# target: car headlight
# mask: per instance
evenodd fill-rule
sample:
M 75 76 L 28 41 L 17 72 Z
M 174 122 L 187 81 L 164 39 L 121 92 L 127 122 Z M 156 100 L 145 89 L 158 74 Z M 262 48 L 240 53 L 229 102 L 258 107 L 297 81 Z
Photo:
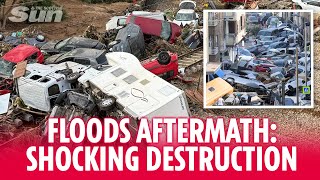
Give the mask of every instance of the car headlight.
M 41 49 L 41 53 L 44 55 L 48 55 L 48 53 L 46 51 L 42 50 Z

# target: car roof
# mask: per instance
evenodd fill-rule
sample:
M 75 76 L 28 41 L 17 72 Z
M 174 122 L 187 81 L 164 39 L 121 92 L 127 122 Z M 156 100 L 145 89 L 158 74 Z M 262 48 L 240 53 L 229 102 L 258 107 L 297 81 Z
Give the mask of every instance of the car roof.
M 100 42 L 97 40 L 92 39 L 88 38 L 80 37 L 71 37 L 68 42 L 68 44 L 79 45 L 90 48 L 96 47 Z
M 17 63 L 18 63 L 25 60 L 28 57 L 36 52 L 40 51 L 39 50 L 37 47 L 25 44 L 20 44 L 22 45 L 19 45 L 5 54 L 2 58 L 10 62 Z
M 93 58 L 95 58 L 99 57 L 103 52 L 104 54 L 105 50 L 100 50 L 88 48 L 77 48 L 73 50 L 67 53 L 66 52 L 66 56 L 71 57 L 69 56 L 76 57 Z

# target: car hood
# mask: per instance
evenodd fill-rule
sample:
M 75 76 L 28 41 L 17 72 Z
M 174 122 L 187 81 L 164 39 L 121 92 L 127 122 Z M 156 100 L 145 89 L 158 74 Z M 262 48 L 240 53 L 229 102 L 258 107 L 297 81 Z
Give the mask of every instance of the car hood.
M 58 61 L 60 57 L 64 55 L 63 53 L 61 54 L 59 54 L 53 55 L 49 57 L 45 60 L 45 64 L 53 64 L 60 63 Z
M 44 44 L 41 48 L 41 50 L 54 50 L 55 45 L 59 42 L 57 40 L 55 41 L 50 41 Z

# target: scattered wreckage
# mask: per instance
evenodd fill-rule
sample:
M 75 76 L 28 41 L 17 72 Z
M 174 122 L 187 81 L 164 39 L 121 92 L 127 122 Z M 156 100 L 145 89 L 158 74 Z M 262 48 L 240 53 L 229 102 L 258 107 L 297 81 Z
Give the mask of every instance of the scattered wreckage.
M 61 116 L 67 116 L 69 121 L 73 117 L 81 115 L 81 117 L 98 116 L 104 117 L 111 116 L 118 118 L 128 116 L 134 119 L 130 124 L 132 131 L 136 130 L 139 118 L 144 117 L 150 118 L 160 116 L 164 114 L 174 117 L 189 117 L 190 115 L 187 101 L 184 92 L 144 69 L 137 58 L 130 54 L 126 53 L 110 53 L 106 55 L 110 66 L 103 70 L 89 69 L 78 79 L 81 89 L 77 91 L 71 90 L 60 95 L 57 99 L 56 104 L 50 116 L 54 117 Z
M 24 62 L 22 61 L 27 61 L 27 63 L 35 63 L 35 62 L 39 63 L 43 63 L 44 61 L 44 56 L 37 47 L 25 44 L 21 44 L 19 45 L 8 52 L 1 58 L 0 59 L 0 90 L 12 90 L 13 84 L 13 79 L 12 81 L 13 74 L 13 70 L 17 63 Z
M 19 33 L 0 37 L 2 43 L 8 43 L 8 46 L 20 48 L 29 44 L 34 53 L 29 55 L 27 50 L 22 51 L 26 56 L 10 66 L 10 71 L 5 73 L 10 76 L 0 80 L 0 96 L 2 103 L 0 107 L 0 114 L 6 114 L 8 118 L 14 122 L 17 129 L 25 123 L 33 123 L 40 126 L 48 116 L 66 116 L 68 120 L 78 116 L 86 118 L 90 116 L 97 116 L 101 117 L 110 116 L 117 118 L 129 116 L 134 120 L 131 125 L 133 132 L 138 123 L 138 119 L 142 117 L 150 118 L 165 114 L 175 117 L 187 117 L 191 116 L 186 95 L 183 91 L 166 81 L 178 78 L 184 80 L 180 73 L 179 53 L 189 53 L 202 47 L 202 30 L 187 25 L 183 28 L 168 20 L 163 12 L 151 12 L 135 11 L 124 16 L 114 17 L 111 22 L 106 25 L 107 32 L 99 33 L 95 27 L 89 26 L 82 37 L 69 37 L 65 39 L 54 41 L 46 41 L 43 36 L 26 35 Z M 26 62 L 22 70 L 18 62 Z M 185 35 L 182 39 L 181 35 L 183 30 Z M 8 61 L 4 61 L 0 65 L 4 65 Z M 43 125 L 41 131 L 46 132 Z M 18 75 L 13 79 L 13 73 Z M 22 39 L 26 36 L 30 39 Z M 23 57 L 19 55 L 14 58 Z

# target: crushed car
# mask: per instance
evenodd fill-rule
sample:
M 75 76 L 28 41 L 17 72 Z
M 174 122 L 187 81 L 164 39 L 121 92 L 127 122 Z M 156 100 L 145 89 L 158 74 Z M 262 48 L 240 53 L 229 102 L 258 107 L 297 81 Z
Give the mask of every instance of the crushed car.
M 8 52 L 2 57 L 0 59 L 0 80 L 4 82 L 0 82 L 0 89 L 5 88 L 9 88 L 11 89 L 13 73 L 14 68 L 16 64 L 24 61 L 27 61 L 27 63 L 43 63 L 44 61 L 44 56 L 41 52 L 37 47 L 25 44 L 21 44 L 14 48 Z
M 146 55 L 145 50 L 145 42 L 143 33 L 140 27 L 137 25 L 130 23 L 127 26 L 120 30 L 119 31 L 114 41 L 110 43 L 109 43 L 108 47 L 109 51 L 116 52 L 126 52 L 130 53 L 134 55 L 140 59 L 145 58 Z
M 69 61 L 78 63 L 84 65 L 90 65 L 94 67 L 103 64 L 107 64 L 107 60 L 105 54 L 108 52 L 105 50 L 101 50 L 85 48 L 78 48 L 68 52 L 51 56 L 49 58 L 45 59 L 45 64 L 58 64 Z
M 169 22 L 165 20 L 151 19 L 153 18 L 145 17 L 141 16 L 129 15 L 127 19 L 127 24 L 132 23 L 138 25 L 141 29 L 143 33 L 143 34 L 155 36 L 160 37 L 170 43 L 175 43 L 177 39 L 181 34 L 182 32 L 181 27 L 176 24 L 172 22 Z
M 74 84 L 80 76 L 80 73 L 83 73 L 88 67 L 77 63 L 71 62 L 66 62 L 66 63 L 47 65 L 40 64 L 36 63 L 32 64 L 28 64 L 26 68 L 26 72 L 24 76 L 17 79 L 17 91 L 21 99 L 25 105 L 36 110 L 46 112 L 50 112 L 55 104 L 55 102 L 60 94 L 67 90 L 75 88 Z
M 69 52 L 70 51 L 77 48 L 89 48 L 103 50 L 101 49 L 106 49 L 106 45 L 103 44 L 97 40 L 92 39 L 88 38 L 80 37 L 71 37 L 66 39 L 58 41 L 50 41 L 45 44 L 41 47 L 41 52 L 45 55 L 49 55 L 49 56 L 61 53 Z
M 199 25 L 199 15 L 195 12 L 196 4 L 194 1 L 185 0 L 181 2 L 180 1 L 179 8 L 180 8 L 178 12 L 176 13 L 175 17 L 176 18 L 172 21 L 176 24 L 183 27 L 188 24 L 193 26 L 196 27 Z

